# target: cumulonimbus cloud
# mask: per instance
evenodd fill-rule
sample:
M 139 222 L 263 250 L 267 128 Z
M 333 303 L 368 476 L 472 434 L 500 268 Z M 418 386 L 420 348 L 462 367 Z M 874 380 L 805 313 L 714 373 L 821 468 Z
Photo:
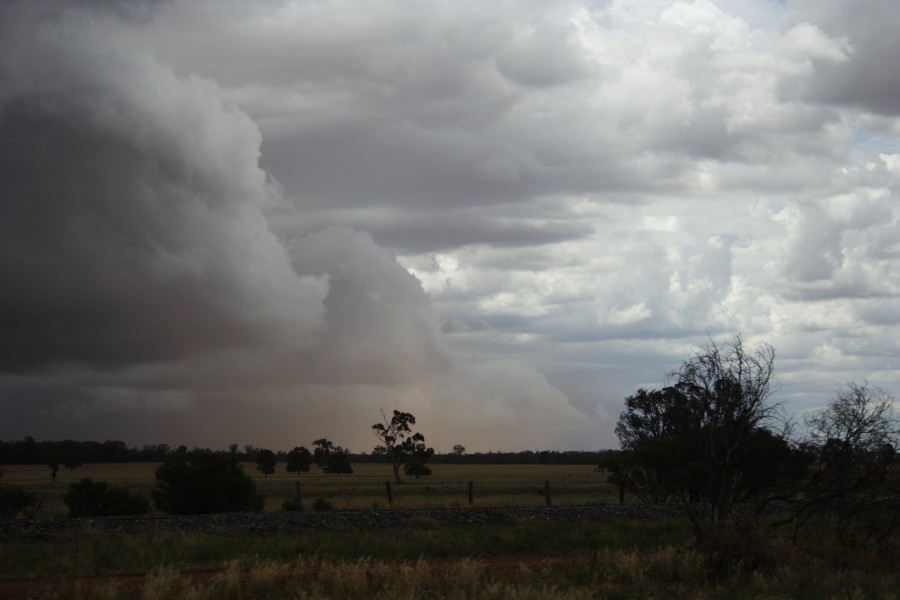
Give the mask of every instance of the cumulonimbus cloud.
M 338 430 L 364 438 L 380 407 L 401 406 L 440 418 L 455 414 L 462 430 L 468 421 L 502 425 L 505 416 L 542 420 L 547 414 L 536 397 L 518 405 L 519 385 L 505 385 L 481 365 L 477 376 L 445 347 L 429 301 L 418 281 L 366 233 L 344 227 L 313 231 L 287 242 L 271 232 L 263 212 L 285 203 L 278 186 L 258 165 L 262 136 L 252 119 L 224 98 L 216 82 L 194 76 L 179 76 L 145 50 L 129 45 L 117 17 L 65 8 L 60 3 L 12 4 L 0 8 L 8 34 L 0 43 L 0 278 L 5 283 L 0 300 L 0 408 L 5 422 L 49 436 L 72 436 L 65 423 L 77 423 L 84 435 L 167 441 L 180 434 L 184 443 L 225 445 L 232 436 L 247 435 L 258 443 L 288 446 Z M 548 406 L 567 405 L 566 398 L 533 371 L 518 367 L 543 383 Z M 490 389 L 479 405 L 456 411 L 457 398 Z M 560 423 L 578 424 L 577 410 L 554 411 Z M 504 439 L 495 429 L 479 438 L 486 444 Z M 335 410 L 342 411 L 341 426 L 329 424 Z M 554 432 L 534 439 L 549 445 Z

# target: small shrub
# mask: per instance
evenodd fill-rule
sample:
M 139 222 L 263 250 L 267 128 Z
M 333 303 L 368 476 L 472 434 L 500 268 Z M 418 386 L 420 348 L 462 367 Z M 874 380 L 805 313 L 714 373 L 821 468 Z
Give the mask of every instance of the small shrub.
M 283 500 L 282 505 L 282 511 L 291 512 L 299 512 L 304 510 L 302 502 L 299 498 L 293 497 L 288 497 Z
M 406 475 L 415 477 L 415 479 L 432 475 L 432 470 L 427 466 L 419 462 L 409 462 L 404 467 L 404 471 Z
M 90 478 L 85 478 L 78 482 L 71 484 L 63 499 L 72 517 L 106 516 L 119 515 L 135 515 L 148 514 L 150 505 L 148 499 L 141 495 L 130 492 L 126 487 L 110 486 L 104 481 L 95 481 Z
M 0 518 L 14 519 L 21 514 L 27 518 L 33 518 L 41 507 L 41 503 L 35 494 L 27 490 L 23 486 L 5 485 L 0 485 Z
M 315 499 L 312 505 L 312 509 L 315 510 L 322 511 L 333 510 L 333 505 L 331 501 L 325 498 L 320 497 Z
M 768 571 L 787 561 L 786 551 L 766 530 L 764 524 L 749 519 L 745 520 L 741 519 L 733 522 L 723 523 L 713 529 L 705 536 L 698 541 L 696 548 L 706 559 L 707 567 L 714 576 L 726 576 L 742 572 L 752 572 L 758 570 Z

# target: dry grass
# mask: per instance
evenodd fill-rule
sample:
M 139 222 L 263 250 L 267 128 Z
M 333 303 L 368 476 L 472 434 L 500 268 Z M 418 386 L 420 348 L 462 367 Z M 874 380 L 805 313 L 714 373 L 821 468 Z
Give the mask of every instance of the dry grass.
M 367 559 L 340 561 L 301 557 L 291 561 L 231 560 L 216 572 L 183 572 L 171 567 L 157 567 L 144 577 L 87 579 L 62 582 L 32 591 L 30 598 L 116 599 L 137 597 L 147 599 L 191 598 L 196 600 L 241 598 L 370 599 L 427 598 L 436 600 L 476 598 L 497 599 L 668 598 L 726 598 L 733 599 L 770 598 L 874 598 L 897 599 L 900 579 L 896 574 L 871 574 L 863 572 L 837 572 L 820 567 L 802 571 L 789 564 L 773 571 L 710 578 L 701 555 L 686 549 L 662 548 L 644 551 L 607 549 L 562 560 L 536 557 L 518 559 L 392 562 Z
M 405 478 L 402 485 L 391 484 L 395 508 L 433 508 L 462 507 L 468 505 L 468 481 L 474 481 L 475 507 L 517 507 L 546 505 L 543 493 L 544 481 L 550 481 L 552 504 L 558 506 L 592 503 L 614 503 L 618 501 L 617 490 L 606 482 L 606 476 L 590 465 L 445 465 L 431 465 L 433 476 L 421 479 Z M 354 464 L 352 475 L 325 475 L 315 466 L 310 473 L 297 474 L 285 472 L 283 463 L 279 464 L 275 474 L 265 477 L 256 470 L 254 463 L 243 463 L 244 469 L 266 495 L 266 511 L 279 511 L 284 499 L 295 495 L 295 483 L 300 482 L 304 505 L 309 506 L 315 498 L 327 498 L 336 510 L 382 508 L 388 507 L 384 483 L 393 477 L 388 464 Z M 74 471 L 61 470 L 55 483 L 51 482 L 48 467 L 40 465 L 13 465 L 4 467 L 4 483 L 23 485 L 37 493 L 44 503 L 43 515 L 49 517 L 63 516 L 67 512 L 61 498 L 70 484 L 86 477 L 126 487 L 132 491 L 148 494 L 155 484 L 156 463 L 123 463 L 119 464 L 87 464 Z

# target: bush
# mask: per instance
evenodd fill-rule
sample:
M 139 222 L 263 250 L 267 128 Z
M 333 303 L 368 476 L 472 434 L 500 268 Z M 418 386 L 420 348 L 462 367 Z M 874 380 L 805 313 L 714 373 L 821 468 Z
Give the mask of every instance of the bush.
M 189 458 L 184 455 L 177 455 L 161 465 L 156 472 L 157 486 L 153 493 L 154 502 L 161 511 L 173 514 L 203 514 L 224 512 L 261 511 L 264 505 L 264 496 L 258 492 L 255 483 L 245 473 L 234 457 L 217 455 L 210 452 L 201 452 Z
M 697 542 L 694 549 L 704 557 L 709 574 L 717 577 L 728 576 L 738 573 L 760 570 L 769 571 L 789 562 L 792 548 L 777 540 L 764 522 L 751 519 L 736 519 L 720 524 Z
M 432 470 L 424 464 L 417 462 L 409 462 L 404 467 L 404 471 L 406 475 L 415 477 L 415 479 L 432 475 Z
M 283 500 L 282 505 L 282 511 L 289 512 L 300 512 L 304 510 L 302 502 L 299 498 L 293 497 L 288 497 Z
M 42 504 L 34 493 L 30 492 L 21 486 L 5 485 L 0 485 L 0 518 L 12 519 L 22 514 L 28 518 L 33 518 L 40 508 Z
M 315 499 L 312 505 L 312 510 L 324 511 L 333 510 L 333 505 L 331 501 L 325 498 L 320 497 Z
M 149 513 L 150 503 L 143 495 L 130 492 L 127 488 L 116 486 L 110 486 L 104 481 L 95 481 L 90 478 L 85 478 L 78 482 L 71 484 L 63 499 L 70 512 L 70 517 L 83 517 L 125 515 L 140 515 Z

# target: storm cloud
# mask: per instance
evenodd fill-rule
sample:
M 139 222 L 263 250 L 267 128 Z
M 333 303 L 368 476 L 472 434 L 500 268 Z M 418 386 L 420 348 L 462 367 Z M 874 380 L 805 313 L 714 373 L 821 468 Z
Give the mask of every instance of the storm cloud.
M 367 429 L 383 409 L 410 409 L 439 450 L 460 442 L 472 449 L 613 447 L 613 425 L 624 397 L 641 386 L 658 387 L 698 343 L 735 335 L 776 346 L 782 401 L 797 414 L 826 402 L 834 389 L 853 379 L 900 390 L 900 278 L 898 74 L 892 68 L 900 10 L 890 2 L 685 1 L 433 2 L 386 0 L 352 6 L 337 2 L 213 0 L 129 3 L 6 2 L 0 10 L 0 274 L 0 437 L 91 437 L 222 447 L 234 441 L 287 448 L 325 435 L 357 451 L 374 445 Z

